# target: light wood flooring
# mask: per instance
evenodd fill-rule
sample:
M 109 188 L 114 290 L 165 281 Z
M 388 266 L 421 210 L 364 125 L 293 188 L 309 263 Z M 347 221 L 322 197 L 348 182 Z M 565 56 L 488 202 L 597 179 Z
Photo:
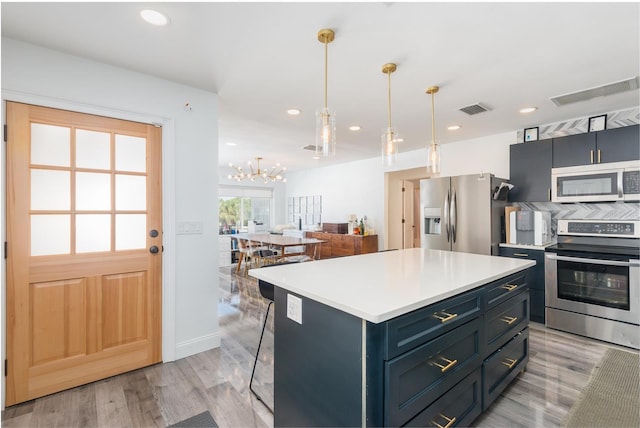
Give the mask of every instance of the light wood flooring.
M 209 409 L 219 427 L 273 427 L 273 416 L 249 391 L 248 384 L 266 305 L 258 291 L 256 281 L 248 277 L 239 276 L 230 268 L 220 268 L 219 316 L 221 347 L 170 363 L 156 365 L 7 408 L 2 413 L 2 426 L 7 427 L 165 427 Z M 541 324 L 530 323 L 530 359 L 526 372 L 519 376 L 487 412 L 476 419 L 473 425 L 479 427 L 558 427 L 589 380 L 592 371 L 609 346 L 604 343 L 548 329 Z M 253 386 L 269 404 L 273 404 L 273 319 L 270 315 Z

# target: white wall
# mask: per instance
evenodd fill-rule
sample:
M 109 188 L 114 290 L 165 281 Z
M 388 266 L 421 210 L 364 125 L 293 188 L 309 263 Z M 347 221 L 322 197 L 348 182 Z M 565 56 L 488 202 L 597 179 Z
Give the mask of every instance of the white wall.
M 399 154 L 397 164 L 390 168 L 382 166 L 380 158 L 375 158 L 304 171 L 288 173 L 288 180 L 286 188 L 287 196 L 322 195 L 322 222 L 346 222 L 349 214 L 357 214 L 359 218 L 365 215 L 369 218 L 367 222 L 379 236 L 379 248 L 385 249 L 385 173 L 411 169 L 419 167 L 426 167 L 427 148 Z M 441 176 L 450 176 L 485 172 L 492 173 L 501 178 L 509 179 L 509 145 L 516 142 L 516 131 L 496 135 L 441 145 L 442 155 Z M 338 144 L 336 157 L 340 150 Z
M 217 167 L 218 163 L 218 96 L 212 93 L 13 40 L 2 37 L 2 100 L 12 100 L 144 122 L 161 122 L 163 126 L 163 210 L 164 224 L 163 245 L 163 361 L 169 361 L 219 346 L 217 311 L 218 289 L 217 255 L 218 229 Z M 198 235 L 176 235 L 176 224 L 183 221 L 200 221 L 203 225 L 203 233 Z M 184 103 L 189 103 L 193 110 L 185 112 Z M 6 286 L 3 276 L 3 291 Z

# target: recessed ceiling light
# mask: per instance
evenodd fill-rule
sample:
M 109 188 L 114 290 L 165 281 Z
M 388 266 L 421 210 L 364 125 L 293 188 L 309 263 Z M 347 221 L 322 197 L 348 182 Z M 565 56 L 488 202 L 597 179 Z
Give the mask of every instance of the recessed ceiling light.
M 167 16 L 155 10 L 149 9 L 145 9 L 140 12 L 140 16 L 148 23 L 157 26 L 164 26 L 168 25 L 169 21 Z
M 452 125 L 447 128 L 447 129 L 452 131 L 460 129 L 462 127 L 459 125 Z
M 361 126 L 357 125 L 352 125 L 351 127 L 350 125 L 348 129 L 351 131 L 357 131 L 361 130 Z
M 395 141 L 399 143 L 404 142 L 404 138 L 397 138 Z
M 537 110 L 537 107 L 525 107 L 527 108 L 522 108 L 520 111 L 520 113 L 525 114 L 533 112 Z
M 299 115 L 301 112 L 301 110 L 297 108 L 291 108 L 287 110 L 287 114 L 292 115 Z
M 237 146 L 237 143 L 233 142 L 226 142 L 225 144 L 228 146 Z
M 313 156 L 312 159 L 317 160 L 321 159 L 320 158 L 320 156 Z

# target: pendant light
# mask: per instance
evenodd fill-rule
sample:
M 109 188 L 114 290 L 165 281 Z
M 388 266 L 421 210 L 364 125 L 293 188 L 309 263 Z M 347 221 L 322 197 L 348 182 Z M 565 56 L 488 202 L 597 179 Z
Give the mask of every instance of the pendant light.
M 316 156 L 331 156 L 335 155 L 336 137 L 336 129 L 334 112 L 330 111 L 327 106 L 327 87 L 328 65 L 328 43 L 331 43 L 335 38 L 335 34 L 333 30 L 329 29 L 321 29 L 318 33 L 318 40 L 324 44 L 325 52 L 324 87 L 324 105 L 322 109 L 317 111 L 316 118 Z
M 435 109 L 434 96 L 439 90 L 439 86 L 432 86 L 426 89 L 426 93 L 431 95 L 432 115 L 432 140 L 431 144 L 428 149 L 427 172 L 431 175 L 436 175 L 436 176 L 440 174 L 440 161 L 441 163 L 440 146 L 436 144 L 435 129 Z
M 384 165 L 391 166 L 396 162 L 398 150 L 398 137 L 396 129 L 392 128 L 391 119 L 391 74 L 397 69 L 397 65 L 393 63 L 388 63 L 383 65 L 382 72 L 388 75 L 388 125 L 386 129 L 384 129 L 381 138 L 382 161 Z

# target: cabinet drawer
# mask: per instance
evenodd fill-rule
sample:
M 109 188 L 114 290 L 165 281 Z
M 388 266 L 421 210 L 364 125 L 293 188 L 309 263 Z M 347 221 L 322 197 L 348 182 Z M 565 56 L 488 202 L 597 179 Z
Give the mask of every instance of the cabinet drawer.
M 492 355 L 486 359 L 483 365 L 483 410 L 487 409 L 513 379 L 525 368 L 529 358 L 529 345 L 528 341 L 529 335 L 529 329 L 525 328 L 503 347 L 498 350 Z
M 486 286 L 485 301 L 485 311 L 490 309 L 517 294 L 527 287 L 526 276 L 526 271 L 522 271 L 506 278 L 501 279 Z
M 465 377 L 481 364 L 482 327 L 480 320 L 474 320 L 455 329 L 385 364 L 385 376 L 384 389 L 385 403 L 384 416 L 385 426 L 401 426 L 411 419 L 441 396 L 442 392 L 451 388 Z
M 439 427 L 469 426 L 472 421 L 480 414 L 482 409 L 481 402 L 482 398 L 481 377 L 481 369 L 479 368 L 455 386 L 434 403 L 424 410 L 408 423 L 406 426 Z
M 530 289 L 538 289 L 542 290 L 545 288 L 544 279 L 544 256 L 545 252 L 543 250 L 523 249 L 518 248 L 500 247 L 499 254 L 500 256 L 521 259 L 535 260 L 536 265 L 525 271 L 525 275 L 527 283 Z
M 389 360 L 430 340 L 458 326 L 463 324 L 480 315 L 483 290 L 479 289 L 434 304 L 391 320 L 385 326 L 386 354 L 384 359 Z
M 338 249 L 350 252 L 350 254 L 353 254 L 355 250 L 355 238 L 351 236 L 347 235 L 333 235 L 331 239 L 332 239 L 332 249 Z
M 493 353 L 514 335 L 528 325 L 529 319 L 529 291 L 524 291 L 485 313 L 484 318 L 484 329 L 486 340 L 486 347 L 484 355 L 489 355 Z

